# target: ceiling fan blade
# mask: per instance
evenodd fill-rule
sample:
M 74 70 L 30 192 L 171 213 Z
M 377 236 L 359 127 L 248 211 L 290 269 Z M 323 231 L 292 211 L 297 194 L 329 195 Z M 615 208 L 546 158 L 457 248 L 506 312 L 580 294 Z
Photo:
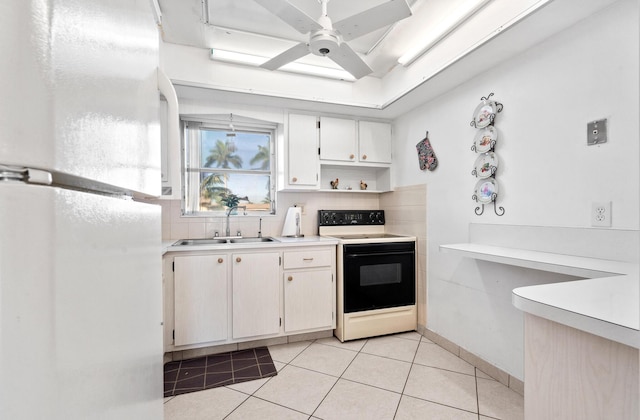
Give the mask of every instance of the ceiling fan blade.
M 324 28 L 317 21 L 292 4 L 285 0 L 253 0 L 301 33 L 305 34 L 314 30 L 318 30 Z
M 333 28 L 339 31 L 344 41 L 348 41 L 396 22 L 407 17 L 411 16 L 412 12 L 406 0 L 392 0 L 388 2 L 377 6 L 342 20 L 333 24 Z
M 343 42 L 338 50 L 332 50 L 328 57 L 343 68 L 345 70 L 351 74 L 357 79 L 359 79 L 373 72 L 373 71 L 358 55 L 349 45 Z
M 296 45 L 264 63 L 260 67 L 271 70 L 275 70 L 290 62 L 309 54 L 308 44 L 303 42 Z

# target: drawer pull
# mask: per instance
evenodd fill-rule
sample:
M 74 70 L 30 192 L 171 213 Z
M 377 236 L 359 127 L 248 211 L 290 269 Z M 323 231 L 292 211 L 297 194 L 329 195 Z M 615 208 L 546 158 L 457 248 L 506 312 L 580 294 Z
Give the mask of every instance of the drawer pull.
M 237 257 L 236 260 L 237 263 L 240 263 L 241 261 L 241 257 Z
M 355 157 L 355 155 L 354 154 L 350 154 L 349 158 L 352 159 L 356 158 Z
M 288 279 L 286 280 L 291 281 L 293 280 L 293 277 L 292 276 L 288 276 Z
M 310 258 L 303 258 L 303 261 L 312 261 L 315 259 L 312 257 Z
M 293 177 L 292 179 L 292 183 L 293 181 L 294 183 L 298 181 L 297 177 Z
M 366 160 L 367 159 L 367 155 L 365 153 L 362 157 L 363 160 Z
M 223 261 L 223 258 L 218 258 L 218 263 L 223 263 L 224 259 Z

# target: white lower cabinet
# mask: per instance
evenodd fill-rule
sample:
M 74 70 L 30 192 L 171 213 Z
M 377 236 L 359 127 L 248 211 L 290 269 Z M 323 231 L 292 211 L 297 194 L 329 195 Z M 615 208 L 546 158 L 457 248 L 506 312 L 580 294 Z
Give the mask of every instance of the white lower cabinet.
M 165 348 L 167 352 L 271 338 L 294 334 L 329 330 L 335 328 L 335 273 L 336 251 L 335 244 L 298 247 L 272 247 L 239 251 L 230 249 L 199 251 L 170 252 L 165 254 L 163 263 Z
M 233 306 L 232 315 L 233 325 L 232 330 L 234 339 L 260 336 L 279 333 L 280 327 L 280 307 L 279 276 L 279 267 L 280 253 L 275 252 L 271 253 L 235 253 L 232 257 L 232 297 Z
M 183 256 L 174 258 L 174 341 L 176 346 L 195 344 L 223 340 L 227 339 L 227 255 L 217 255 Z
M 328 329 L 332 328 L 334 318 L 332 292 L 333 284 L 332 271 L 328 269 L 301 271 L 286 271 L 285 276 L 284 292 L 285 332 L 294 332 L 325 327 Z
M 335 250 L 332 246 L 330 249 L 320 249 L 284 252 L 284 306 L 285 332 L 289 333 L 317 329 L 335 329 L 335 285 L 334 280 Z

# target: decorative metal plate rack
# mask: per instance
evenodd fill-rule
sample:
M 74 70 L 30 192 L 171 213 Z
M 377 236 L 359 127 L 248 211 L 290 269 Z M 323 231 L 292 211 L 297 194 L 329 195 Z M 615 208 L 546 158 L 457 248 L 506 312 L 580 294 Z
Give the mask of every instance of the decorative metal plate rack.
M 499 164 L 498 157 L 495 152 L 495 148 L 498 138 L 498 132 L 494 125 L 496 115 L 503 110 L 503 104 L 490 99 L 495 93 L 491 93 L 487 96 L 481 98 L 481 101 L 474 112 L 473 118 L 470 124 L 474 128 L 478 129 L 471 150 L 479 154 L 471 174 L 477 178 L 479 178 L 472 199 L 481 204 L 475 210 L 475 214 L 479 216 L 483 214 L 485 204 L 493 203 L 494 211 L 497 216 L 504 216 L 505 210 L 502 206 L 498 207 L 496 203 L 499 190 L 496 175 Z

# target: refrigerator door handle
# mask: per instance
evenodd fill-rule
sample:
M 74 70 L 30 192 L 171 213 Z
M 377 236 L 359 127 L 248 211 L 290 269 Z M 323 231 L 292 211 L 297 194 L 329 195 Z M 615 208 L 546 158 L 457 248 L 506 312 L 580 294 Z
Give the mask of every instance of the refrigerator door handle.
M 31 184 L 52 185 L 52 174 L 49 172 L 32 168 L 22 168 L 12 167 L 0 164 L 0 180 L 9 180 L 20 181 Z

